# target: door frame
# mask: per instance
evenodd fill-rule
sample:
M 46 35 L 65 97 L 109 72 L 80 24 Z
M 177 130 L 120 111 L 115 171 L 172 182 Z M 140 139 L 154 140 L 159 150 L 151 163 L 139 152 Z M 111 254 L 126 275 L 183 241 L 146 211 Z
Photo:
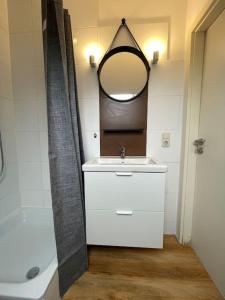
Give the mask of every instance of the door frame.
M 206 32 L 209 28 L 222 12 L 225 8 L 225 0 L 215 0 L 203 10 L 204 11 L 192 27 L 188 35 L 187 45 L 189 46 L 187 50 L 186 78 L 185 97 L 185 102 L 186 104 L 184 114 L 183 145 L 182 154 L 180 196 L 180 215 L 178 219 L 178 230 L 177 235 L 180 243 L 187 244 L 191 242 L 192 228 L 192 220 L 194 204 L 195 194 L 196 168 L 196 156 L 193 141 L 198 138 L 199 121 L 201 98 L 202 82 L 205 46 Z

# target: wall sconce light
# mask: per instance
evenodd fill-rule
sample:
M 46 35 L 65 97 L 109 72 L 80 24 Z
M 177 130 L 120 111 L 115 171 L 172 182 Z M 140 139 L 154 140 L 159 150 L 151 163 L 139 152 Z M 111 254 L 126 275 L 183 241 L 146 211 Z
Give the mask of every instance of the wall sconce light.
M 94 55 L 90 55 L 89 58 L 89 62 L 91 67 L 94 68 L 96 67 L 96 60 Z
M 147 40 L 143 46 L 144 52 L 146 56 L 151 63 L 151 64 L 156 65 L 159 61 L 163 55 L 166 51 L 166 44 L 163 40 L 159 39 L 154 39 L 150 40 Z
M 159 60 L 159 51 L 154 51 L 153 53 L 153 57 L 151 63 L 153 64 L 157 64 Z
M 96 68 L 98 64 L 101 59 L 103 51 L 102 47 L 99 45 L 95 43 L 89 43 L 91 44 L 87 44 L 85 48 L 83 50 L 83 54 L 86 60 L 89 64 L 91 68 Z

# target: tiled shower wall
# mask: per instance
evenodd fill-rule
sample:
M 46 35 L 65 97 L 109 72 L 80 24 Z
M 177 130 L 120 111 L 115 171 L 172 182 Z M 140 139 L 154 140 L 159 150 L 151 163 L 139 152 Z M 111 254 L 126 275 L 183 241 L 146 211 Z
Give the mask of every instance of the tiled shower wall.
M 149 90 L 148 135 L 147 150 L 148 154 L 152 154 L 158 160 L 167 164 L 169 168 L 166 192 L 166 206 L 165 233 L 176 233 L 178 192 L 180 157 L 180 152 L 184 75 L 184 44 L 186 1 L 182 0 L 155 1 L 101 0 L 64 0 L 64 6 L 69 8 L 72 19 L 73 34 L 76 41 L 75 47 L 79 100 L 86 160 L 99 155 L 99 121 L 98 84 L 96 70 L 91 69 L 82 52 L 86 44 L 98 42 L 99 28 L 110 26 L 116 28 L 123 16 L 140 23 L 158 23 L 160 32 L 166 21 L 168 28 L 168 56 L 160 61 L 158 65 L 152 68 Z M 13 85 L 16 120 L 16 133 L 21 197 L 22 205 L 27 206 L 49 206 L 51 202 L 47 150 L 47 135 L 46 106 L 41 29 L 40 0 L 8 0 L 10 19 L 10 37 L 12 57 Z M 161 136 L 162 132 L 169 132 L 171 136 L 171 144 L 169 148 L 161 148 Z M 101 38 L 101 42 L 106 45 L 109 38 L 106 33 L 107 39 Z M 95 140 L 94 136 L 95 131 L 98 136 Z M 138 40 L 141 36 L 135 36 Z
M 184 88 L 184 46 L 186 11 L 186 0 L 180 0 L 157 1 L 135 0 L 131 1 L 127 0 L 87 0 L 83 1 L 75 0 L 64 0 L 64 6 L 69 9 L 72 20 L 73 35 L 75 40 L 75 57 L 78 82 L 78 91 L 86 159 L 89 159 L 99 155 L 100 151 L 99 146 L 99 107 L 98 84 L 96 70 L 91 69 L 84 55 L 85 46 L 97 43 L 105 47 L 109 45 L 112 38 L 112 29 L 115 31 L 122 17 L 127 18 L 129 24 L 135 29 L 134 24 L 149 24 L 153 26 L 145 33 L 134 35 L 139 43 L 143 36 L 146 38 L 152 34 L 151 28 L 157 25 L 157 29 L 160 37 L 164 34 L 165 20 L 168 26 L 167 37 L 167 44 L 168 48 L 167 57 L 161 60 L 158 65 L 152 67 L 149 86 L 148 128 L 147 143 L 147 153 L 156 159 L 168 165 L 169 169 L 167 178 L 166 195 L 165 233 L 171 234 L 176 233 L 179 178 L 181 139 L 182 111 Z M 171 144 L 169 148 L 161 148 L 161 136 L 163 132 L 170 133 L 171 137 Z M 94 138 L 94 133 L 98 134 L 98 138 Z
M 41 13 L 41 0 L 8 0 L 10 38 L 12 69 L 13 88 L 15 112 L 15 118 L 16 140 L 18 161 L 19 177 L 19 183 L 22 206 L 35 206 L 42 207 L 51 205 L 50 183 L 49 176 L 47 136 L 47 120 L 46 97 L 45 87 L 42 36 Z
M 3 146 L 5 161 L 5 175 L 4 179 L 0 184 L 0 220 L 15 210 L 19 208 L 20 204 L 17 161 L 16 146 L 15 123 L 14 107 L 12 93 L 11 69 L 10 54 L 9 29 L 8 22 L 7 0 L 0 0 L 0 130 L 2 134 Z

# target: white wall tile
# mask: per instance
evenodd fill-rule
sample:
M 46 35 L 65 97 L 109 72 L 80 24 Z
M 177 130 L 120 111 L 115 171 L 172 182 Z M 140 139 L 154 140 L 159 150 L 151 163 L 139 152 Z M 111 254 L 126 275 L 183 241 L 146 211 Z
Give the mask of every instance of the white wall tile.
M 78 65 L 81 64 L 85 64 L 85 63 L 89 64 L 89 59 L 86 54 L 87 48 L 91 46 L 92 45 L 96 45 L 98 41 L 98 36 L 97 27 L 93 28 L 77 28 L 73 29 L 73 37 L 76 41 L 76 43 L 74 43 L 75 63 Z
M 3 148 L 4 158 L 6 163 L 15 163 L 17 162 L 17 158 L 16 141 L 16 137 L 15 130 L 12 125 L 12 128 L 7 130 L 2 131 L 2 126 L 1 129 L 2 138 Z M 14 123 L 13 123 L 14 125 L 16 124 Z
M 17 153 L 19 164 L 19 170 L 20 188 L 22 196 L 22 205 L 29 206 L 45 206 L 49 201 L 49 192 L 45 189 L 49 188 L 49 180 L 47 175 L 47 171 L 48 154 L 46 134 L 47 130 L 47 117 L 46 96 L 44 66 L 41 15 L 41 1 L 37 0 L 20 0 L 22 1 L 9 0 L 9 5 L 10 27 L 11 32 L 10 36 L 11 46 L 13 85 L 15 108 L 15 121 L 17 133 Z
M 9 31 L 8 24 L 8 13 L 7 0 L 1 0 L 0 3 L 0 27 L 1 27 L 6 31 L 8 32 Z
M 20 187 L 21 191 L 24 190 L 40 190 L 43 188 L 42 175 L 42 170 L 41 163 L 20 163 L 19 161 L 19 175 Z
M 64 7 L 68 9 L 71 14 L 72 18 L 71 17 L 72 27 L 88 27 L 97 26 L 98 16 L 98 0 L 81 0 L 83 1 L 77 0 L 64 0 Z
M 99 99 L 83 99 L 79 101 L 79 108 L 81 121 L 82 131 L 99 131 Z
M 148 122 L 147 145 L 147 154 L 152 156 L 156 159 L 167 164 L 169 168 L 167 176 L 166 190 L 167 196 L 165 230 L 166 233 L 176 233 L 176 216 L 177 210 L 176 205 L 178 194 L 179 168 L 181 136 L 182 106 L 184 90 L 184 69 L 183 54 L 180 40 L 182 36 L 181 32 L 184 28 L 185 21 L 178 18 L 175 7 L 182 7 L 183 4 L 173 3 L 168 4 L 156 3 L 154 6 L 154 10 L 148 11 L 141 9 L 139 4 L 134 1 L 127 11 L 128 0 L 126 4 L 120 4 L 118 8 L 113 1 L 99 1 L 99 6 L 98 43 L 105 51 L 110 44 L 117 28 L 115 25 L 118 19 L 118 23 L 125 10 L 128 18 L 133 18 L 134 14 L 139 18 L 148 18 L 165 15 L 170 16 L 173 29 L 169 36 L 167 24 L 162 25 L 156 24 L 150 25 L 149 29 L 145 32 L 136 30 L 135 26 L 132 28 L 139 43 L 145 40 L 151 29 L 155 33 L 150 36 L 161 36 L 164 41 L 173 42 L 173 47 L 168 49 L 168 54 L 174 61 L 161 58 L 158 65 L 152 66 L 150 75 L 149 88 Z M 79 103 L 83 133 L 85 154 L 87 160 L 99 155 L 99 139 L 93 139 L 93 134 L 95 130 L 99 130 L 99 113 L 96 111 L 98 103 L 90 102 L 90 99 L 98 99 L 98 85 L 96 73 L 91 69 L 83 56 L 85 46 L 91 41 L 96 40 L 96 28 L 88 28 L 88 25 L 83 25 L 81 29 L 73 28 L 74 37 L 77 37 L 77 44 L 75 48 L 75 57 L 77 68 Z M 170 148 L 161 148 L 161 134 L 168 131 L 171 135 Z M 72 18 L 76 15 L 76 4 L 71 0 L 67 1 Z M 175 24 L 181 26 L 179 30 L 175 28 Z M 177 41 L 177 50 L 174 46 L 174 41 Z M 96 108 L 92 107 L 96 104 Z
M 22 190 L 21 195 L 21 203 L 22 207 L 42 207 L 51 208 L 52 206 L 52 201 L 51 194 L 50 190 Z
M 31 7 L 32 25 L 32 29 L 35 31 L 42 31 L 42 17 L 41 12 L 42 14 L 41 1 L 39 0 L 31 0 Z
M 11 58 L 13 66 L 13 68 L 18 68 L 22 73 L 23 71 L 23 66 L 26 67 L 26 65 L 34 65 L 35 60 L 33 43 L 34 43 L 33 39 L 33 35 L 31 31 L 27 33 L 23 33 L 11 34 L 10 37 L 11 54 L 12 52 Z
M 39 132 L 31 131 L 17 131 L 16 137 L 17 139 L 17 150 L 18 158 L 19 162 L 40 162 L 41 154 L 40 141 Z
M 2 137 L 5 162 L 4 177 L 0 184 L 0 219 L 5 217 L 13 211 L 19 208 L 20 202 L 17 161 L 15 130 L 15 120 L 14 105 L 12 99 L 12 89 L 11 66 L 9 35 L 8 21 L 7 0 L 1 0 L 0 3 L 0 129 Z
M 19 130 L 38 130 L 39 128 L 38 109 L 38 102 L 36 101 L 27 100 L 25 101 L 15 101 L 16 124 L 16 129 Z
M 5 59 L 8 55 L 9 49 L 10 51 L 9 44 L 9 36 L 7 32 L 4 28 L 0 27 L 0 39 L 1 43 L 0 52 L 0 61 L 6 60 Z
M 150 155 L 154 158 L 160 162 L 170 163 L 171 162 L 179 162 L 180 160 L 180 144 L 181 140 L 179 131 L 167 131 L 165 132 L 170 133 L 170 147 L 164 149 L 161 145 L 161 140 L 163 131 L 151 130 L 150 130 L 147 135 L 147 155 Z
M 0 129 L 2 137 L 3 147 L 4 158 L 6 163 L 16 163 L 17 159 L 16 148 L 15 127 L 14 110 L 14 108 L 13 101 L 4 98 L 0 98 Z M 10 178 L 12 175 L 11 173 Z
M 15 124 L 14 104 L 15 103 L 11 100 L 4 98 L 0 98 L 0 122 L 1 130 L 10 130 L 14 128 Z
M 39 131 L 47 131 L 48 127 L 47 120 L 47 105 L 46 100 L 41 100 L 43 101 L 37 101 L 37 107 L 38 121 L 38 125 Z
M 15 163 L 7 163 L 5 166 L 5 175 L 3 181 L 1 182 L 0 197 L 1 198 L 3 198 L 9 195 L 18 193 L 19 188 L 18 183 L 18 171 L 17 164 Z M 19 194 L 18 196 L 18 202 L 19 200 Z
M 35 88 L 34 86 L 35 93 L 34 95 L 36 100 L 42 101 L 45 100 L 46 102 L 46 93 L 45 78 L 44 67 L 42 66 L 37 66 L 34 68 L 35 84 Z
M 4 218 L 19 207 L 20 204 L 19 195 L 17 191 L 15 194 L 11 193 L 3 198 L 0 198 L 0 208 L 1 206 L 0 213 L 0 219 Z
M 168 35 L 169 27 L 168 29 L 169 24 L 165 20 L 160 22 L 153 22 L 149 21 L 149 24 L 145 19 L 141 25 L 141 23 L 137 24 L 133 19 L 128 20 L 130 30 L 134 36 L 138 41 L 140 47 L 148 59 L 151 60 L 152 58 L 152 53 L 149 53 L 149 49 L 146 49 L 146 41 L 150 42 L 150 41 L 156 37 L 160 37 L 160 41 L 164 46 L 164 50 L 160 57 L 160 61 L 167 59 L 168 51 Z M 111 44 L 114 37 L 117 31 L 120 20 L 112 19 L 105 22 L 107 26 L 98 26 L 98 38 L 99 44 L 103 51 L 103 56 Z M 114 42 L 114 47 L 124 44 L 133 46 L 133 42 L 131 41 L 129 36 L 125 30 L 124 33 L 120 33 L 120 38 Z M 104 24 L 104 20 L 102 23 Z
M 171 41 L 170 42 L 170 52 L 171 57 L 179 58 L 184 56 L 184 42 L 185 32 L 186 10 L 186 2 L 185 0 L 149 1 L 143 0 L 135 1 L 125 0 L 121 1 L 119 0 L 107 1 L 103 0 L 99 0 L 99 20 L 103 22 L 107 22 L 109 20 L 117 21 L 118 25 L 122 17 L 126 16 L 127 20 L 138 19 L 154 19 L 161 16 L 168 16 L 170 19 L 171 32 L 170 37 Z
M 9 66 L 7 62 L 8 61 L 3 61 L 5 62 L 0 62 L 0 65 L 1 73 L 5 75 L 4 76 L 0 76 L 0 95 L 7 98 L 12 99 L 12 83 L 10 77 L 10 71 Z
M 33 66 L 31 65 L 26 64 L 24 65 L 22 64 L 18 67 L 12 66 L 13 84 L 14 97 L 15 101 L 20 100 L 24 101 L 35 100 L 36 91 L 35 86 L 35 70 Z
M 15 163 L 7 163 L 5 166 L 5 176 L 2 182 L 1 181 L 0 198 L 0 219 L 5 217 L 20 206 L 20 198 L 18 182 L 18 175 L 17 164 Z
M 43 162 L 47 162 L 49 161 L 48 156 L 48 132 L 46 131 L 41 131 L 40 134 L 40 139 L 41 155 L 41 161 Z
M 101 47 L 103 52 L 102 54 L 104 55 L 106 51 L 107 51 L 110 46 L 118 28 L 118 23 L 117 25 L 111 26 L 99 26 L 98 29 L 98 42 Z
M 83 63 L 85 64 L 79 65 L 76 68 L 77 79 L 78 91 L 78 95 L 79 99 L 95 99 L 99 97 L 98 82 L 97 74 L 97 70 L 90 67 L 91 66 L 87 63 Z
M 166 194 L 165 207 L 165 218 L 164 233 L 167 234 L 176 234 L 177 218 L 177 209 L 178 197 L 177 193 L 168 193 Z
M 164 19 L 164 21 L 154 22 L 147 22 L 144 24 L 131 24 L 130 27 L 131 31 L 133 32 L 134 36 L 138 38 L 138 43 L 141 48 L 148 59 L 151 60 L 152 58 L 152 53 L 150 53 L 149 49 L 146 49 L 146 41 L 150 42 L 158 37 L 159 38 L 162 45 L 163 45 L 164 49 L 162 53 L 160 53 L 160 62 L 166 60 L 167 60 L 169 52 L 168 50 L 169 44 L 169 37 L 170 39 L 169 32 L 169 22 Z
M 168 172 L 166 175 L 166 189 L 165 210 L 165 223 L 164 230 L 165 234 L 176 234 L 177 220 L 178 199 L 179 191 L 179 172 L 180 164 L 178 163 L 167 163 L 168 168 Z
M 23 32 L 27 32 L 31 31 L 32 27 L 32 23 L 31 4 L 31 0 L 8 0 L 9 20 L 9 24 L 10 32 L 13 33 Z
M 43 198 L 44 200 L 44 207 L 51 208 L 52 206 L 52 198 L 51 191 L 49 190 L 44 190 L 46 191 L 42 191 Z
M 13 84 L 14 96 L 15 100 L 35 100 L 37 92 L 36 91 L 36 84 L 39 83 L 39 77 L 37 76 L 37 72 L 35 66 L 35 58 L 33 46 L 33 40 L 32 33 L 28 33 L 24 34 L 14 34 L 10 36 L 11 45 L 12 67 Z
M 160 62 L 156 65 L 152 66 L 150 75 L 149 86 L 149 93 L 150 97 L 154 95 L 183 95 L 184 93 L 184 62 L 182 61 L 158 61 Z
M 86 132 L 82 132 L 84 149 L 85 159 L 85 161 L 87 161 L 96 157 L 99 157 L 100 155 L 100 134 L 99 132 L 89 131 L 84 131 Z M 94 138 L 94 134 L 97 133 L 97 138 Z
M 44 61 L 43 44 L 43 33 L 41 29 L 40 31 L 34 32 L 32 32 L 33 47 L 34 55 L 34 65 L 38 66 L 44 69 Z
M 44 206 L 44 202 L 43 191 L 41 190 L 22 190 L 21 193 L 21 203 L 22 207 L 42 207 Z
M 12 37 L 16 54 L 13 69 L 14 80 L 13 85 L 16 97 L 17 130 L 34 130 L 39 134 L 40 146 L 40 161 L 36 164 L 26 166 L 21 163 L 22 175 L 34 177 L 31 181 L 25 179 L 21 184 L 24 197 L 23 204 L 26 205 L 51 206 L 51 200 L 48 161 L 46 92 L 45 94 L 41 31 L 40 4 L 40 0 L 21 0 L 22 16 L 31 11 L 27 21 L 15 26 L 19 20 L 17 15 L 11 25 L 12 30 L 20 34 Z M 72 19 L 73 35 L 77 40 L 75 47 L 75 57 L 78 88 L 79 103 L 82 125 L 83 137 L 86 161 L 100 155 L 99 126 L 99 108 L 98 104 L 99 94 L 98 82 L 96 69 L 92 69 L 84 56 L 85 47 L 89 44 L 99 42 L 103 47 L 108 48 L 115 28 L 106 27 L 105 31 L 97 28 L 99 21 L 104 22 L 120 20 L 123 8 L 131 18 L 135 14 L 138 18 L 170 15 L 172 19 L 172 27 L 175 24 L 173 20 L 176 14 L 170 4 L 156 4 L 151 12 L 143 11 L 138 3 L 132 3 L 127 12 L 127 2 L 116 7 L 114 2 L 109 2 L 94 0 L 64 0 L 64 6 L 69 9 Z M 179 171 L 181 126 L 182 111 L 181 113 L 184 82 L 184 66 L 182 60 L 172 61 L 160 60 L 158 65 L 152 67 L 149 85 L 149 103 L 147 153 L 169 166 L 166 188 L 166 208 L 165 233 L 175 233 Z M 162 132 L 171 132 L 171 144 L 169 148 L 161 148 L 161 136 Z M 173 28 L 172 34 L 177 33 L 177 37 L 168 36 L 168 40 L 174 42 L 181 34 Z M 173 46 L 171 57 L 182 57 L 176 54 Z M 11 5 L 18 0 L 9 0 Z M 94 132 L 98 133 L 98 137 L 94 139 Z M 32 196 L 27 189 L 34 191 Z M 163 37 L 166 41 L 165 33 L 163 28 Z M 11 14 L 15 13 L 15 5 Z M 27 51 L 22 49 L 26 45 Z M 28 146 L 25 152 L 30 151 Z M 30 62 L 28 67 L 26 61 Z M 32 38 L 28 35 L 32 33 Z
M 181 119 L 182 111 L 182 103 L 183 97 L 179 96 L 176 96 L 167 95 L 163 96 L 155 96 L 149 97 L 148 104 L 148 128 L 151 130 L 176 130 L 180 128 Z
M 42 164 L 41 162 L 42 174 L 43 185 L 42 185 L 44 190 L 50 190 L 50 178 L 49 163 L 47 162 L 43 162 Z
M 5 59 L 0 61 L 0 71 L 1 69 L 0 76 L 0 96 L 5 98 L 12 99 L 12 89 L 11 70 L 11 66 L 10 62 L 9 57 L 5 57 Z
M 167 161 L 166 165 L 168 166 L 168 171 L 166 175 L 166 193 L 174 193 L 177 195 L 178 195 L 179 183 L 179 167 L 180 167 L 179 163 L 168 163 Z

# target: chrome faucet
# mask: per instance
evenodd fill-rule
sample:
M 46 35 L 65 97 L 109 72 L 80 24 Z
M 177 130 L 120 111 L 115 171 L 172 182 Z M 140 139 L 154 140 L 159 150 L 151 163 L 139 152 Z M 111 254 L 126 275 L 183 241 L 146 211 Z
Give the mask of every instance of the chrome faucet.
M 126 148 L 125 147 L 121 147 L 120 151 L 120 155 L 121 159 L 124 159 L 126 155 Z

